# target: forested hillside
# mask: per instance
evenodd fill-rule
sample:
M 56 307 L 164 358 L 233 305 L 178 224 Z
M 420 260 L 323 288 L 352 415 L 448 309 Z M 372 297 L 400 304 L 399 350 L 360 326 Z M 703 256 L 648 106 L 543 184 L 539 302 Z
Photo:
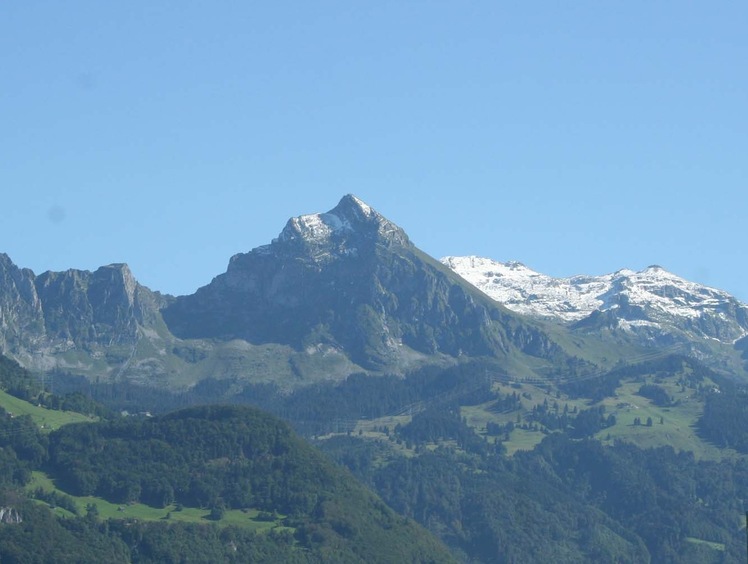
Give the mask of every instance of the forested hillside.
M 395 511 L 414 518 L 449 545 L 457 559 L 479 562 L 543 561 L 595 562 L 618 558 L 622 562 L 743 562 L 742 498 L 747 487 L 744 459 L 723 447 L 743 448 L 740 422 L 744 414 L 743 391 L 693 359 L 663 353 L 639 362 L 590 375 L 568 372 L 571 377 L 524 382 L 510 378 L 493 359 L 470 360 L 448 368 L 424 367 L 404 377 L 353 375 L 343 382 L 318 383 L 286 394 L 271 385 L 251 386 L 233 400 L 258 404 L 284 417 L 310 438 L 323 437 L 319 444 L 371 486 Z M 207 464 L 198 454 L 173 449 L 184 441 L 172 431 L 174 415 L 155 426 L 146 420 L 126 425 L 131 438 L 124 441 L 117 422 L 94 427 L 69 427 L 51 436 L 53 457 L 57 442 L 81 451 L 67 460 L 57 457 L 58 478 L 71 492 L 100 494 L 120 504 L 139 497 L 157 505 L 173 501 L 203 504 L 208 512 L 218 499 L 228 510 L 250 502 L 267 511 L 287 511 L 288 499 L 267 496 L 268 490 L 249 466 Z M 215 379 L 203 381 L 194 393 L 156 395 L 132 386 L 89 388 L 115 405 L 124 398 L 134 410 L 193 403 L 201 397 L 220 401 L 237 382 Z M 246 470 L 251 495 L 237 496 L 229 484 Z M 195 488 L 186 467 L 205 468 L 213 479 Z M 193 435 L 210 438 L 213 428 L 204 422 Z M 166 460 L 142 458 L 141 450 L 158 450 Z M 166 465 L 174 469 L 169 482 L 162 477 Z M 226 451 L 229 461 L 240 441 Z
M 459 418 L 438 413 L 417 418 L 397 432 L 413 449 L 407 457 L 389 443 L 368 441 L 355 436 L 334 438 L 322 443 L 325 449 L 370 484 L 396 511 L 414 518 L 436 533 L 466 560 L 472 562 L 727 562 L 744 562 L 743 498 L 748 488 L 748 469 L 743 461 L 697 461 L 691 453 L 677 453 L 671 448 L 643 449 L 620 442 L 605 447 L 595 439 L 574 440 L 562 433 L 549 434 L 536 449 L 507 457 L 471 435 Z M 444 445 L 432 450 L 435 441 Z
M 0 410 L 0 511 L 13 519 L 0 523 L 0 561 L 19 562 L 328 562 L 453 562 L 450 552 L 416 523 L 395 513 L 355 479 L 294 434 L 289 426 L 253 408 L 236 406 L 202 406 L 154 418 L 115 417 L 98 422 L 71 423 L 51 432 L 39 428 L 30 415 L 14 415 Z M 33 388 L 33 378 L 11 361 L 0 364 L 0 382 L 15 383 L 34 397 L 44 393 Z M 120 503 L 118 513 L 106 519 L 96 506 L 114 507 Z

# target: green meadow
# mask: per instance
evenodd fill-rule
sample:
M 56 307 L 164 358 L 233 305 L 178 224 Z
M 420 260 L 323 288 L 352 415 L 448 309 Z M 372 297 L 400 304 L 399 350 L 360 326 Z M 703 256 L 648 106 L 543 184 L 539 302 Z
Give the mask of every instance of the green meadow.
M 286 528 L 279 524 L 286 516 L 277 516 L 277 520 L 269 521 L 260 519 L 260 511 L 253 509 L 227 509 L 219 521 L 210 519 L 210 510 L 197 508 L 179 507 L 174 504 L 161 508 L 153 507 L 140 503 L 116 504 L 95 496 L 72 496 L 58 489 L 51 478 L 42 471 L 33 471 L 31 480 L 25 489 L 32 494 L 40 488 L 46 492 L 58 492 L 72 498 L 78 510 L 78 515 L 85 515 L 89 505 L 95 505 L 100 519 L 135 519 L 148 521 L 165 520 L 194 523 L 216 524 L 220 526 L 237 526 L 256 531 L 267 531 L 277 528 Z M 70 512 L 60 507 L 54 507 L 55 513 L 60 516 L 71 516 Z M 38 499 L 39 503 L 46 503 Z
M 51 431 L 70 423 L 87 422 L 94 421 L 94 419 L 76 412 L 53 410 L 38 406 L 13 396 L 4 391 L 0 390 L 0 406 L 8 412 L 15 416 L 25 415 L 29 415 L 36 424 L 45 431 Z

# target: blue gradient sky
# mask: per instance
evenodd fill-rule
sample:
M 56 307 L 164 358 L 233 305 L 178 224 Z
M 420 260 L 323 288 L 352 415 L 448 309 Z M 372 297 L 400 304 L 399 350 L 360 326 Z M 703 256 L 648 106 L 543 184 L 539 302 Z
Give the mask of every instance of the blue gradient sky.
M 550 275 L 597 274 L 658 264 L 684 277 L 724 289 L 748 302 L 748 256 L 745 224 L 748 208 L 748 2 L 630 1 L 521 2 L 359 1 L 320 2 L 136 1 L 29 1 L 0 3 L 0 186 L 3 208 L 0 224 L 0 251 L 37 272 L 127 262 L 142 284 L 172 294 L 190 293 L 224 270 L 231 255 L 271 241 L 291 216 L 331 209 L 344 193 L 354 193 L 404 228 L 421 248 L 434 256 L 476 254 L 504 261 L 514 259 Z

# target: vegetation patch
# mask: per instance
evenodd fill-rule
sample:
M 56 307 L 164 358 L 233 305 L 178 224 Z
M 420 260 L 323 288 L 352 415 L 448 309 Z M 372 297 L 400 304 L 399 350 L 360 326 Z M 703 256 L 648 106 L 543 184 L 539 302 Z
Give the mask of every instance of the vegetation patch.
M 685 541 L 690 543 L 707 547 L 720 552 L 725 552 L 725 545 L 722 543 L 713 542 L 700 539 L 692 537 L 686 537 Z
M 58 514 L 62 516 L 77 515 L 84 515 L 95 507 L 95 516 L 100 519 L 136 519 L 150 521 L 171 520 L 175 522 L 194 523 L 214 523 L 220 526 L 236 526 L 257 531 L 267 531 L 277 528 L 294 531 L 293 527 L 286 527 L 282 523 L 287 516 L 264 512 L 258 509 L 230 509 L 222 511 L 220 519 L 214 519 L 210 510 L 191 507 L 185 507 L 180 504 L 171 504 L 164 507 L 154 507 L 141 503 L 117 504 L 95 496 L 76 496 L 67 494 L 56 487 L 53 480 L 43 471 L 33 471 L 31 480 L 26 487 L 27 492 L 41 502 L 45 503 L 54 509 L 59 508 Z M 74 504 L 75 512 L 40 498 L 39 491 L 68 497 Z M 268 519 L 269 514 L 272 518 Z
M 4 391 L 0 390 L 0 406 L 13 416 L 26 415 L 30 416 L 35 423 L 44 431 L 52 431 L 70 423 L 91 422 L 94 418 L 72 411 L 62 411 L 50 409 L 32 404 L 27 401 L 21 399 L 13 396 Z

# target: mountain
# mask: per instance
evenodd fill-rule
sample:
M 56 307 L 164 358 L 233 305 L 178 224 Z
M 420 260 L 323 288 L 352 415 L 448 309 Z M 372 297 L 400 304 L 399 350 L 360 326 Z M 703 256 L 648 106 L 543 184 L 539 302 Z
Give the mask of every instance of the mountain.
M 536 272 L 517 262 L 502 263 L 484 257 L 443 257 L 442 262 L 483 292 L 511 310 L 530 316 L 559 322 L 579 332 L 607 333 L 645 344 L 660 346 L 678 346 L 688 353 L 712 361 L 713 367 L 740 372 L 746 368 L 739 362 L 739 342 L 748 335 L 748 307 L 726 292 L 688 281 L 655 265 L 638 272 L 625 269 L 603 276 L 576 276 L 568 278 L 556 278 Z
M 488 357 L 499 360 L 506 371 L 528 375 L 551 371 L 569 355 L 566 351 L 573 346 L 574 356 L 584 357 L 584 347 L 566 332 L 515 314 L 493 301 L 414 245 L 403 230 L 353 195 L 347 195 L 329 212 L 304 215 L 290 219 L 278 237 L 268 244 L 231 257 L 227 271 L 193 294 L 176 298 L 155 292 L 139 284 L 125 264 L 112 264 L 93 271 L 46 272 L 39 275 L 14 265 L 7 255 L 0 255 L 0 350 L 33 371 L 111 383 L 121 382 L 182 391 L 210 378 L 238 382 L 230 393 L 239 392 L 246 383 L 270 383 L 287 390 L 324 380 L 343 380 L 355 372 L 402 374 L 426 365 L 450 366 L 465 359 Z
M 536 324 L 528 323 L 481 294 L 412 244 L 405 232 L 353 195 L 347 195 L 329 212 L 299 216 L 288 221 L 280 235 L 269 244 L 231 258 L 227 271 L 192 295 L 180 297 L 163 309 L 163 317 L 170 330 L 180 339 L 242 340 L 253 344 L 280 343 L 304 352 L 311 357 L 346 358 L 352 363 L 367 370 L 400 372 L 405 368 L 438 357 L 454 359 L 461 356 L 492 356 L 507 359 L 525 354 L 542 356 L 558 348 Z

